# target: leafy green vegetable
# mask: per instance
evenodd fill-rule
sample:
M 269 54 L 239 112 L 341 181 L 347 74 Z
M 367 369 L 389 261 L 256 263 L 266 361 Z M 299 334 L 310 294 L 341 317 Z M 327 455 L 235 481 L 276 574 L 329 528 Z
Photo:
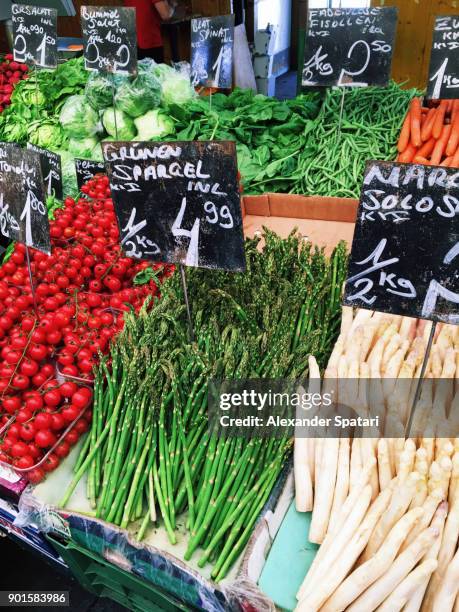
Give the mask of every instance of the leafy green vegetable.
M 133 118 L 139 117 L 159 105 L 161 96 L 161 87 L 159 82 L 153 74 L 148 72 L 143 72 L 131 81 L 126 81 L 119 87 L 115 97 L 115 104 L 118 109 L 126 113 Z
M 85 96 L 92 108 L 98 111 L 102 110 L 112 105 L 113 99 L 113 83 L 107 75 L 101 74 L 95 72 L 90 75 L 86 84 L 85 91 Z
M 56 150 L 55 152 L 61 156 L 61 166 L 63 189 L 64 196 L 77 197 L 79 192 L 77 184 L 76 172 L 74 158 L 72 154 L 65 150 Z
M 98 142 L 97 138 L 93 136 L 91 136 L 81 139 L 69 138 L 68 149 L 69 153 L 75 157 L 92 159 L 92 153 Z
M 144 115 L 135 119 L 134 122 L 138 132 L 137 139 L 144 141 L 158 139 L 174 133 L 175 129 L 174 124 L 170 117 L 159 109 L 155 109 L 150 111 Z
M 67 98 L 60 112 L 59 119 L 62 126 L 68 135 L 70 137 L 83 139 L 82 138 L 95 135 L 101 128 L 98 114 L 89 104 L 83 95 L 75 95 Z
M 109 135 L 120 140 L 132 140 L 136 133 L 133 121 L 129 116 L 120 110 L 116 110 L 111 106 L 104 111 L 102 120 L 105 128 Z
M 31 107 L 41 108 L 46 106 L 46 97 L 39 86 L 38 79 L 36 74 L 32 74 L 30 78 L 22 82 L 20 87 L 15 87 L 11 96 L 11 100 L 13 104 L 19 102 Z
M 162 82 L 162 90 L 161 101 L 163 105 L 167 106 L 173 104 L 184 105 L 192 101 L 196 94 L 190 83 L 189 77 L 179 72 L 172 70 Z
M 37 146 L 49 149 L 54 148 L 60 148 L 64 144 L 66 139 L 63 131 L 57 120 L 49 118 L 51 119 L 37 120 L 30 123 L 27 131 L 28 141 Z

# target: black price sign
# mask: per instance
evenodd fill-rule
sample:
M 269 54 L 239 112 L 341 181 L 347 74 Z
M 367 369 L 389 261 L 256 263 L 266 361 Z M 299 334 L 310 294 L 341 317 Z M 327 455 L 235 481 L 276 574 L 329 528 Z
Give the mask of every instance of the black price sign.
M 88 70 L 128 75 L 137 73 L 137 43 L 135 19 L 135 9 L 117 7 L 81 6 L 81 21 L 84 43 L 85 68 Z
M 193 86 L 201 85 L 205 87 L 228 89 L 232 87 L 232 76 L 234 29 L 235 19 L 234 15 L 211 17 L 191 19 L 191 79 Z
M 459 15 L 454 16 L 446 16 L 436 17 L 430 61 L 429 76 L 429 80 L 427 94 L 427 99 L 455 99 L 459 97 Z
M 351 87 L 374 85 L 385 86 L 389 83 L 398 11 L 394 6 L 384 8 L 348 9 L 315 9 L 309 10 L 302 79 L 302 86 L 328 86 Z
M 82 159 L 75 158 L 75 166 L 77 179 L 77 183 L 79 190 L 88 181 L 98 174 L 103 173 L 106 171 L 104 163 L 90 160 Z
M 12 4 L 13 48 L 15 61 L 45 68 L 56 68 L 58 56 L 57 47 L 57 9 L 17 4 Z
M 28 142 L 27 148 L 35 152 L 39 155 L 43 180 L 45 187 L 46 193 L 48 196 L 53 195 L 62 201 L 63 193 L 61 163 L 60 155 L 54 153 L 46 149 L 40 148 Z
M 12 147 L 0 150 L 0 224 L 1 232 L 5 238 L 10 238 L 49 254 L 51 250 L 48 217 L 46 205 L 46 196 L 42 178 L 40 159 L 39 155 L 33 151 Z
M 157 143 L 148 142 L 102 143 L 123 247 L 128 256 L 160 262 L 180 263 L 189 266 L 236 271 L 244 271 L 245 260 L 235 144 L 228 141 L 212 142 L 179 142 Z
M 459 200 L 457 196 L 459 185 L 459 171 L 455 169 L 417 165 L 372 161 L 367 163 L 354 236 L 344 300 L 346 305 L 455 324 L 459 324 Z

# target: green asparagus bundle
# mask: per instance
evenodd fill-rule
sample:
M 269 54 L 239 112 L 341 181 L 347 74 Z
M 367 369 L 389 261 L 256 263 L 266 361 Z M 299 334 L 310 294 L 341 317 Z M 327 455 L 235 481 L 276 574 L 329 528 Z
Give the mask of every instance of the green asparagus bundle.
M 188 536 L 187 561 L 200 549 L 199 567 L 213 563 L 212 577 L 217 581 L 225 577 L 246 545 L 254 526 L 291 451 L 291 439 L 259 439 L 255 430 L 251 437 L 223 437 L 209 431 L 207 413 L 208 379 L 282 378 L 297 379 L 308 375 L 308 356 L 313 353 L 323 367 L 326 363 L 340 325 L 340 295 L 348 264 L 344 245 L 340 244 L 329 259 L 294 233 L 284 240 L 265 229 L 263 252 L 257 248 L 260 239 L 246 241 L 247 273 L 241 274 L 188 269 L 188 292 L 193 317 L 194 341 L 189 342 L 186 310 L 179 275 L 175 275 L 163 285 L 161 298 L 150 311 L 145 307 L 138 316 L 127 315 L 124 330 L 113 346 L 108 360 L 102 360 L 95 377 L 95 395 L 92 427 L 75 468 L 75 476 L 62 501 L 64 507 L 79 480 L 87 472 L 87 493 L 97 516 L 125 528 L 136 520 L 137 538 L 141 540 L 151 524 L 161 517 L 171 543 L 176 543 L 177 520 L 185 521 Z

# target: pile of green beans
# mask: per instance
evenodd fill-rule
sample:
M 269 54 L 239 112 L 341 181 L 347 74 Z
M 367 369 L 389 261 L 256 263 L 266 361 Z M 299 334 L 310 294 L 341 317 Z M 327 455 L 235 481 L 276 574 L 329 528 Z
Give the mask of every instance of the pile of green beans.
M 290 192 L 314 195 L 359 198 L 366 160 L 395 160 L 397 153 L 396 147 L 402 124 L 411 100 L 419 93 L 415 89 L 405 90 L 393 82 L 386 88 L 374 87 L 336 90 L 328 89 L 320 113 L 315 121 L 316 125 L 311 137 L 316 141 L 316 147 L 313 155 L 300 156 L 298 162 L 298 180 Z M 343 111 L 340 121 L 341 107 Z
M 224 578 L 245 547 L 255 524 L 291 451 L 291 440 L 287 438 L 258 439 L 255 430 L 248 438 L 219 436 L 209 430 L 207 411 L 209 379 L 287 378 L 298 379 L 308 375 L 308 355 L 315 354 L 321 367 L 325 366 L 339 330 L 340 320 L 340 295 L 347 268 L 345 244 L 340 244 L 329 258 L 293 233 L 285 240 L 266 230 L 262 253 L 257 247 L 260 239 L 246 240 L 247 271 L 244 275 L 188 268 L 188 290 L 193 320 L 194 340 L 190 343 L 184 298 L 179 276 L 175 274 L 163 285 L 161 298 L 150 311 L 145 307 L 138 316 L 131 314 L 127 316 L 124 330 L 96 371 L 93 422 L 75 468 L 74 477 L 60 504 L 65 507 L 82 475 L 87 474 L 87 493 L 97 517 L 136 531 L 139 541 L 160 517 L 172 544 L 183 536 L 177 525 L 186 525 L 188 545 L 185 561 L 200 551 L 199 566 L 213 565 L 212 576 L 217 582 Z

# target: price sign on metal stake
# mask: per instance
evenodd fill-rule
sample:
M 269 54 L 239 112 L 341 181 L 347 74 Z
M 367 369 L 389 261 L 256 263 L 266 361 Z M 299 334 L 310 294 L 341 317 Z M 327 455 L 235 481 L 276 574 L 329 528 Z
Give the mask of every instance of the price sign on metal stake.
M 79 189 L 88 181 L 98 174 L 101 173 L 105 173 L 105 166 L 103 162 L 99 162 L 90 160 L 75 158 L 75 165 L 77 180 L 77 184 Z
M 459 98 L 459 15 L 453 16 L 440 16 L 436 18 L 433 39 L 430 61 L 429 74 L 429 79 L 427 93 L 427 98 L 432 99 L 454 99 Z
M 85 68 L 89 70 L 110 73 L 129 75 L 136 74 L 137 70 L 137 41 L 135 19 L 135 9 L 110 6 L 81 6 L 81 21 L 84 43 Z
M 62 200 L 63 196 L 62 176 L 61 167 L 61 159 L 60 155 L 28 143 L 27 148 L 35 152 L 40 156 L 40 160 L 42 175 L 45 187 L 46 193 L 49 196 L 54 194 L 56 198 Z
M 56 68 L 58 56 L 57 47 L 57 9 L 19 4 L 12 4 L 13 47 L 14 61 L 46 68 Z
M 234 37 L 234 27 L 235 19 L 234 15 L 211 17 L 191 19 L 191 80 L 193 86 L 201 85 L 205 87 L 228 89 L 232 87 L 233 49 Z
M 128 256 L 160 262 L 178 263 L 189 266 L 242 272 L 245 268 L 245 259 L 239 189 L 237 178 L 236 152 L 234 142 L 144 142 L 102 143 L 103 151 L 119 226 L 122 246 Z
M 346 305 L 452 324 L 459 324 L 459 171 L 455 169 L 417 165 L 370 161 L 366 167 L 352 248 L 344 299 Z
M 24 150 L 14 147 L 3 149 L 0 159 L 0 226 L 2 235 L 49 254 L 51 250 L 48 216 L 46 205 L 46 194 L 43 182 L 39 155 L 31 150 Z
M 389 83 L 397 20 L 397 9 L 393 7 L 363 9 L 309 9 L 302 78 L 302 86 L 316 86 L 363 87 L 371 85 L 385 86 Z

